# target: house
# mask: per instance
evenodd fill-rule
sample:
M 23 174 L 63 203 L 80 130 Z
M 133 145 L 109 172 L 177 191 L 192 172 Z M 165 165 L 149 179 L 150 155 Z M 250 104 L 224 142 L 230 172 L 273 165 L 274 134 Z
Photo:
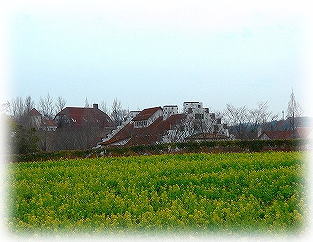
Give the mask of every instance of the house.
M 285 130 L 287 131 L 264 131 L 259 135 L 258 139 L 263 140 L 267 140 L 284 139 L 293 139 L 295 136 L 293 131 Z
M 178 105 L 168 105 L 161 107 L 154 107 L 145 109 L 138 113 L 133 118 L 116 129 L 99 143 L 101 146 L 124 145 L 128 146 L 135 145 L 143 145 L 172 142 L 185 141 L 187 137 L 193 134 L 206 132 L 207 133 L 213 133 L 217 135 L 222 135 L 227 138 L 228 134 L 227 126 L 221 123 L 221 120 L 216 118 L 214 114 L 210 113 L 208 108 L 203 108 L 202 103 L 196 102 L 184 102 L 184 113 L 178 113 Z
M 37 129 L 39 129 L 39 128 L 41 125 L 43 117 L 37 110 L 37 109 L 34 108 L 30 110 L 29 114 L 30 118 L 31 126 Z
M 42 124 L 40 128 L 40 129 L 46 131 L 56 131 L 57 127 L 57 123 L 53 120 L 48 119 L 44 119 L 42 120 Z
M 163 119 L 162 110 L 159 106 L 154 108 L 149 108 L 142 111 L 118 132 L 112 136 L 110 136 L 99 143 L 101 146 L 128 145 L 126 146 L 141 145 L 146 145 L 158 143 L 162 141 L 162 137 L 164 136 L 166 132 L 178 123 L 185 117 L 184 114 L 176 114 L 172 115 L 166 119 Z
M 93 108 L 79 107 L 67 107 L 62 110 L 56 115 L 54 119 L 58 126 L 59 127 L 72 127 L 76 128 L 89 127 L 95 127 L 100 128 L 109 132 L 114 128 L 114 124 L 110 117 L 105 113 L 98 108 L 98 104 L 93 104 Z
M 259 135 L 258 139 L 265 140 L 284 139 L 308 139 L 311 132 L 311 128 L 299 127 L 300 128 L 296 128 L 293 132 L 292 130 L 276 131 L 264 131 Z
M 154 107 L 152 108 L 144 109 L 144 110 L 134 117 L 132 121 L 134 121 L 134 128 L 140 128 L 147 127 L 151 124 L 157 119 L 162 116 L 163 116 L 162 108 L 160 107 Z
M 49 119 L 43 116 L 37 109 L 33 108 L 29 113 L 30 118 L 30 122 L 31 126 L 38 130 L 49 131 L 56 131 L 57 127 L 57 125 L 55 121 L 51 119 Z
M 264 127 L 262 128 L 266 130 L 281 131 L 292 130 L 292 123 L 294 123 L 294 127 L 297 128 L 302 128 L 311 127 L 313 126 L 313 122 L 312 118 L 308 117 L 295 117 L 293 122 L 292 117 L 288 117 L 288 118 L 280 120 L 275 120 L 267 123 L 263 125 Z
M 211 113 L 209 112 L 209 108 L 204 108 L 202 103 L 200 102 L 184 102 L 183 104 L 183 108 L 184 112 L 187 116 L 187 119 L 191 120 L 194 124 L 193 126 L 199 126 L 198 128 L 200 132 L 191 132 L 194 133 L 210 133 L 221 134 L 226 136 L 229 137 L 229 133 L 228 130 L 227 125 L 222 123 L 221 118 L 217 117 L 216 117 L 215 113 Z

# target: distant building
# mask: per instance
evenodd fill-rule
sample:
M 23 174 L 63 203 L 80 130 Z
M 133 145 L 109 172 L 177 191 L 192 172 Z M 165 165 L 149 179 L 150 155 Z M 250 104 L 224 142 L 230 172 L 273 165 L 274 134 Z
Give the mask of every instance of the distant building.
M 264 131 L 259 135 L 258 139 L 262 140 L 266 140 L 283 139 L 291 139 L 295 138 L 294 133 L 293 131 L 289 131 L 285 130 L 287 131 Z
M 211 113 L 209 112 L 209 108 L 204 108 L 201 102 L 184 102 L 183 107 L 184 105 L 184 112 L 190 120 L 197 120 L 202 125 L 201 129 L 201 133 L 210 133 L 221 134 L 225 136 L 229 137 L 229 132 L 226 124 L 222 124 L 221 118 L 220 117 L 216 117 L 215 113 Z
M 258 138 L 261 140 L 266 140 L 285 139 L 308 139 L 311 132 L 311 128 L 305 128 L 301 127 L 303 128 L 296 128 L 293 132 L 292 130 L 276 131 L 264 131 L 260 134 Z
M 178 113 L 178 105 L 167 105 L 163 107 L 154 107 L 145 109 L 138 113 L 130 121 L 130 119 L 121 126 L 116 129 L 98 144 L 102 146 L 115 145 L 125 145 L 129 146 L 134 145 L 142 145 L 162 143 L 186 141 L 193 135 L 205 133 L 207 138 L 210 133 L 212 139 L 229 138 L 227 125 L 221 123 L 221 118 L 216 118 L 214 113 L 209 113 L 209 108 L 203 108 L 202 103 L 198 102 L 185 102 L 183 105 L 183 113 Z
M 100 128 L 104 130 L 111 131 L 114 127 L 113 121 L 111 119 L 108 115 L 99 109 L 97 104 L 93 104 L 93 108 L 79 107 L 67 107 L 62 110 L 55 116 L 55 120 L 59 127 L 71 127 L 80 128 L 88 126 L 96 127 Z
M 293 132 L 293 124 L 292 126 L 293 121 L 290 120 L 293 119 L 289 117 L 289 118 L 281 120 L 275 121 L 270 122 L 263 125 L 265 127 L 259 127 L 258 130 L 258 139 L 268 140 L 271 139 L 308 139 L 312 132 L 313 122 L 312 118 L 306 117 L 295 117 L 294 120 L 294 126 L 295 128 Z
M 147 127 L 150 125 L 157 119 L 163 115 L 163 112 L 161 107 L 153 107 L 155 108 L 151 108 L 145 109 L 135 116 L 132 121 L 134 122 L 134 128 L 140 128 Z
M 46 118 L 41 114 L 34 108 L 30 111 L 30 118 L 31 126 L 38 130 L 49 131 L 56 131 L 57 127 L 56 121 L 49 119 Z
M 167 106 L 163 106 L 163 119 L 166 119 L 172 115 L 178 114 L 178 106 L 176 105 L 165 105 Z

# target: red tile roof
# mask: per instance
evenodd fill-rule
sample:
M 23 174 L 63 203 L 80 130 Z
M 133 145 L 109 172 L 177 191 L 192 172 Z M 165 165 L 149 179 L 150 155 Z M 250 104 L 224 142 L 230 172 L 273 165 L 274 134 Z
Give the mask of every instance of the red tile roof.
M 259 137 L 263 135 L 263 134 L 267 135 L 270 139 L 290 139 L 294 138 L 294 132 L 292 131 L 264 131 Z
M 59 112 L 56 116 L 64 116 L 70 119 L 72 124 L 74 124 L 74 126 L 78 126 L 83 125 L 86 121 L 92 122 L 104 127 L 110 127 L 115 126 L 110 118 L 110 117 L 99 109 L 95 108 L 91 108 L 71 107 L 66 107 L 66 108 Z
M 295 129 L 297 138 L 301 138 L 305 139 L 309 138 L 309 137 L 312 132 L 312 128 L 310 127 L 300 127 Z
M 30 110 L 30 115 L 33 116 L 41 116 L 41 114 L 34 108 Z
M 180 122 L 185 118 L 185 114 L 176 114 L 171 116 L 165 120 L 163 120 L 163 117 L 160 117 L 147 127 L 139 128 L 134 128 L 134 123 L 129 123 L 116 134 L 109 140 L 100 144 L 104 145 L 108 145 L 113 144 L 117 142 L 129 139 L 129 141 L 125 144 L 128 146 L 153 144 L 161 140 L 162 137 L 165 133 L 167 131 Z
M 43 125 L 46 126 L 53 126 L 57 127 L 57 123 L 53 120 L 43 119 Z
M 160 107 L 152 107 L 154 108 L 150 108 L 142 110 L 140 113 L 136 115 L 137 116 L 133 118 L 133 121 L 137 121 L 146 120 L 150 118 L 156 111 L 161 110 L 163 109 Z

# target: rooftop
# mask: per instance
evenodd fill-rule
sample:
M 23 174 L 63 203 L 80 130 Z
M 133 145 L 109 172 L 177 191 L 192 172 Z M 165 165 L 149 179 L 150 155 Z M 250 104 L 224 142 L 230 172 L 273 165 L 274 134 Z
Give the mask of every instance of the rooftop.
M 150 108 L 142 110 L 133 120 L 134 121 L 140 121 L 149 119 L 156 111 L 161 110 L 163 109 L 160 107 L 152 107 L 154 108 Z
M 102 145 L 108 145 L 113 144 L 117 142 L 129 139 L 126 144 L 127 146 L 151 144 L 155 143 L 161 139 L 162 135 L 174 125 L 181 121 L 185 116 L 185 114 L 176 114 L 171 116 L 165 120 L 161 117 L 155 120 L 150 126 L 141 128 L 135 128 L 133 123 L 128 124 L 124 127 L 109 140 L 102 143 Z

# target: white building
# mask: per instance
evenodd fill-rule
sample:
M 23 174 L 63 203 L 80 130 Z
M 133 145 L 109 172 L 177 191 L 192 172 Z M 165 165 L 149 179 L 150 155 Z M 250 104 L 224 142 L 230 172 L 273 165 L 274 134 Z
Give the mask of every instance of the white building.
M 172 142 L 184 142 L 190 137 L 199 134 L 207 134 L 203 137 L 223 138 L 228 139 L 229 137 L 228 129 L 226 124 L 222 124 L 221 118 L 217 117 L 214 113 L 210 113 L 208 108 L 204 108 L 202 102 L 183 102 L 183 113 L 178 113 L 178 105 L 166 105 L 162 107 L 158 107 L 148 108 L 141 111 L 134 111 L 130 112 L 123 123 L 114 130 L 107 137 L 102 139 L 101 145 L 135 145 Z
M 213 133 L 222 135 L 229 136 L 229 133 L 226 124 L 222 124 L 221 119 L 220 117 L 216 117 L 215 113 L 211 113 L 209 112 L 209 108 L 204 108 L 202 102 L 184 102 L 183 105 L 183 112 L 187 115 L 187 119 L 191 121 L 197 121 L 199 124 L 199 129 L 198 133 L 202 132 L 203 133 Z M 197 131 L 192 130 L 193 133 L 197 133 Z
M 178 114 L 178 106 L 176 105 L 165 105 L 167 106 L 163 106 L 163 118 L 164 120 L 171 116 L 171 115 Z
M 138 115 L 134 118 L 132 120 L 134 123 L 134 128 L 141 128 L 150 126 L 155 120 L 162 116 L 163 116 L 163 111 L 161 107 L 153 107 L 155 108 L 150 108 L 146 109 L 141 112 L 140 111 L 140 115 Z

